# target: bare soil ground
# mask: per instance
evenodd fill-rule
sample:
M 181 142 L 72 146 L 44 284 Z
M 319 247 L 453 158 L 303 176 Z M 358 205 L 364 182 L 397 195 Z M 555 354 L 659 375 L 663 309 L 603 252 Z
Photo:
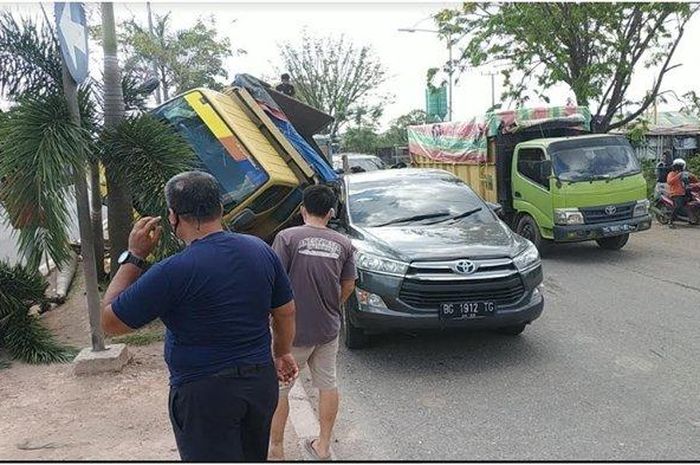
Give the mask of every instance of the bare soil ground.
M 141 346 L 128 346 L 133 358 L 121 373 L 76 377 L 70 364 L 34 365 L 13 362 L 10 368 L 0 370 L 0 460 L 179 460 L 167 411 L 168 373 L 162 357 L 163 342 L 156 342 Z M 60 341 L 78 348 L 89 346 L 89 326 L 85 304 L 82 278 L 79 274 L 66 304 L 44 315 L 43 320 Z M 301 457 L 293 431 L 289 426 L 286 444 L 288 459 L 294 460 Z

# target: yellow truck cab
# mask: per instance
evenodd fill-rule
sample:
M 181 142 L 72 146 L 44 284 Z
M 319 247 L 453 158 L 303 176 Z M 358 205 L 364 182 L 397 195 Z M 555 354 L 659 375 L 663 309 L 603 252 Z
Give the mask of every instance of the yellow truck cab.
M 333 181 L 335 174 L 330 167 L 322 165 L 325 161 L 314 146 L 313 135 L 331 121 L 331 117 L 297 101 L 267 88 L 258 87 L 256 82 L 247 78 L 246 84 L 255 83 L 251 89 L 261 100 L 256 99 L 245 86 L 233 86 L 221 92 L 200 88 L 188 91 L 153 110 L 153 114 L 170 124 L 191 146 L 203 169 L 214 175 L 220 184 L 225 213 L 224 222 L 235 230 L 256 235 L 270 241 L 278 231 L 293 222 L 300 206 L 303 189 L 310 184 Z

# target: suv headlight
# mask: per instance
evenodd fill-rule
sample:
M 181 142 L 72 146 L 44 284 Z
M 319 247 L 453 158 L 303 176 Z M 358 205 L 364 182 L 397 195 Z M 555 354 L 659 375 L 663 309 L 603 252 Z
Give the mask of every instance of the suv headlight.
M 560 225 L 571 225 L 584 224 L 583 214 L 577 209 L 565 209 L 554 209 L 554 218 L 555 224 Z
M 644 199 L 637 202 L 634 208 L 633 215 L 635 217 L 647 215 L 649 212 L 650 201 L 648 199 Z
M 355 259 L 357 268 L 360 269 L 377 273 L 378 273 L 403 277 L 408 269 L 408 264 L 398 261 L 363 252 L 357 252 Z
M 529 241 L 527 241 L 527 247 L 520 253 L 513 258 L 513 262 L 518 270 L 522 272 L 533 268 L 540 264 L 540 256 L 538 251 L 536 247 Z

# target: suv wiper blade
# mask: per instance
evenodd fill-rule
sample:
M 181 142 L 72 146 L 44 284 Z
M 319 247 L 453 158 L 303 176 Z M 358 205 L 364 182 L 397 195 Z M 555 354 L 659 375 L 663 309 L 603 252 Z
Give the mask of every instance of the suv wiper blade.
M 444 216 L 449 215 L 449 212 L 443 212 L 439 213 L 434 213 L 418 215 L 394 219 L 384 223 L 371 226 L 374 227 L 381 227 L 390 225 L 394 224 L 403 223 L 411 221 L 416 221 Z
M 464 212 L 456 215 L 451 216 L 447 218 L 441 219 L 437 221 L 429 223 L 425 223 L 429 225 L 431 224 L 435 224 L 453 220 L 465 218 L 482 210 L 482 207 L 477 207 L 477 208 L 470 210 Z

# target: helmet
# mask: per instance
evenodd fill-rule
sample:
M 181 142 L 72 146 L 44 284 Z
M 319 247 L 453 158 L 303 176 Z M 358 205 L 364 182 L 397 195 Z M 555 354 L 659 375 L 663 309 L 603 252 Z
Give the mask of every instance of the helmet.
M 681 158 L 676 158 L 678 159 L 674 159 L 672 165 L 675 166 L 679 166 L 685 169 L 686 165 L 686 161 Z

